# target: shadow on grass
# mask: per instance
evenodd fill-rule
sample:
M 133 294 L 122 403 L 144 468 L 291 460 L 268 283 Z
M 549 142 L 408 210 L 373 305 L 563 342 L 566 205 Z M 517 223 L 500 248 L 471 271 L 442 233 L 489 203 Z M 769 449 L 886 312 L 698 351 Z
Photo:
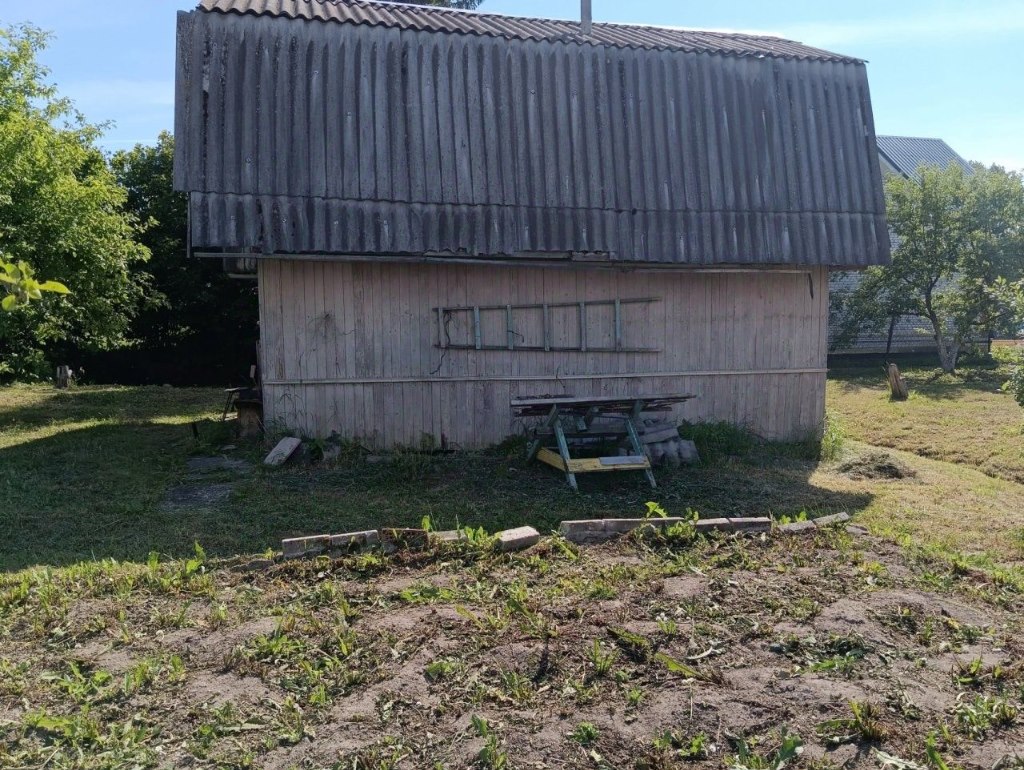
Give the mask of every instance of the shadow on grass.
M 1008 372 L 997 363 L 989 359 L 964 359 L 958 369 L 952 374 L 944 374 L 932 360 L 915 357 L 903 362 L 896 361 L 912 393 L 924 398 L 936 400 L 951 400 L 958 399 L 971 392 L 990 393 L 999 390 L 1008 377 Z M 834 363 L 830 366 L 828 377 L 844 393 L 855 392 L 863 388 L 888 389 L 884 358 L 873 356 L 866 360 L 858 362 L 843 361 Z
M 0 404 L 0 430 L 14 426 L 21 428 L 41 427 L 56 422 L 111 420 L 126 422 L 144 422 L 166 418 L 182 418 L 197 417 L 216 412 L 223 408 L 224 398 L 223 391 L 207 388 L 168 388 L 156 386 L 130 387 L 100 386 L 87 386 L 61 390 L 39 386 L 6 388 L 5 399 Z
M 755 450 L 748 458 L 725 460 L 712 466 L 658 472 L 659 489 L 652 491 L 641 474 L 594 474 L 581 477 L 579 495 L 569 490 L 562 475 L 544 466 L 486 454 L 426 455 L 406 454 L 378 464 L 358 460 L 332 467 L 265 470 L 259 465 L 237 478 L 206 477 L 188 484 L 233 483 L 228 498 L 196 507 L 163 505 L 168 490 L 185 482 L 187 456 L 197 447 L 187 426 L 152 423 L 104 424 L 0 448 L 0 570 L 14 570 L 37 565 L 61 565 L 104 557 L 142 562 L 152 550 L 174 558 L 189 555 L 198 541 L 212 557 L 261 552 L 277 546 L 284 536 L 396 526 L 417 526 L 428 515 L 436 528 L 477 525 L 491 531 L 528 523 L 549 532 L 563 519 L 642 515 L 647 500 L 659 501 L 671 514 L 691 508 L 705 516 L 795 514 L 805 509 L 811 516 L 844 510 L 853 513 L 870 504 L 871 495 L 830 491 L 808 483 L 817 463 Z

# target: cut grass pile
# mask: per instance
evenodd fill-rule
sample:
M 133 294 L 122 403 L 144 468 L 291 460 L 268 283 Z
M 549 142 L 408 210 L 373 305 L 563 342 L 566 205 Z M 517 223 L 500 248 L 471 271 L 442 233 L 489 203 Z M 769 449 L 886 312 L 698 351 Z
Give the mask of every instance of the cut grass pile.
M 11 768 L 190 767 L 482 768 L 873 767 L 885 755 L 926 767 L 931 755 L 957 768 L 1020 767 L 1024 740 L 1021 597 L 1018 588 L 883 542 L 838 530 L 807 537 L 693 539 L 683 531 L 671 542 L 624 541 L 583 550 L 551 537 L 522 555 L 495 555 L 479 540 L 420 553 L 369 553 L 341 559 L 286 563 L 263 571 L 241 571 L 197 553 L 189 560 L 132 564 L 98 561 L 60 570 L 38 569 L 0 577 L 0 764 Z

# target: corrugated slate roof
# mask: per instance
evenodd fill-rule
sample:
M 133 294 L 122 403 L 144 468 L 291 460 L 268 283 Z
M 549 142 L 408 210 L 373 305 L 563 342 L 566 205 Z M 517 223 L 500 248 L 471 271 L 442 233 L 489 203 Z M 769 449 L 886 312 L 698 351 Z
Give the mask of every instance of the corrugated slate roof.
M 855 59 L 781 38 L 745 34 L 595 22 L 590 36 L 582 35 L 579 21 L 519 17 L 490 13 L 366 0 L 201 0 L 199 7 L 203 11 L 283 17 L 316 21 L 369 25 L 437 32 L 497 37 L 506 39 L 566 42 L 628 48 L 714 53 L 742 56 L 793 58 L 829 61 L 860 61 Z
M 195 250 L 274 254 L 488 257 L 580 255 L 630 263 L 867 265 L 886 262 L 889 254 L 881 180 L 865 66 L 852 60 L 720 55 L 723 51 L 585 45 L 560 39 L 464 34 L 380 23 L 335 24 L 294 21 L 269 14 L 197 11 L 178 15 L 175 187 L 190 192 L 190 239 Z M 372 8 L 374 12 L 477 20 L 484 16 L 369 3 L 345 3 L 345 10 Z M 206 0 L 208 4 L 276 10 L 296 8 L 295 0 Z M 533 24 L 503 16 L 502 25 Z
M 879 152 L 900 174 L 908 178 L 918 179 L 918 168 L 923 165 L 932 165 L 944 168 L 954 165 L 959 165 L 968 173 L 974 173 L 970 164 L 941 139 L 885 135 L 877 135 L 877 143 Z

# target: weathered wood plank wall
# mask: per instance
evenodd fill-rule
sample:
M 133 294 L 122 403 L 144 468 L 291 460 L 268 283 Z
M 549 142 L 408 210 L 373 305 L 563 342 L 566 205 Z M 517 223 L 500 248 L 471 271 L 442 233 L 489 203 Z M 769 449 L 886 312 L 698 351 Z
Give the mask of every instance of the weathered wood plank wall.
M 827 270 L 816 266 L 804 272 L 640 272 L 296 260 L 260 260 L 259 277 L 265 414 L 268 422 L 322 437 L 333 430 L 374 447 L 419 444 L 426 433 L 438 444 L 467 448 L 490 444 L 522 429 L 510 416 L 509 398 L 543 394 L 618 395 L 692 392 L 698 397 L 680 408 L 677 418 L 695 421 L 730 420 L 773 440 L 798 438 L 820 429 L 823 418 L 828 305 Z M 657 303 L 629 305 L 623 312 L 623 346 L 658 348 L 656 353 L 565 352 L 440 349 L 436 307 L 572 302 L 657 297 Z M 551 310 L 552 342 L 563 347 L 579 345 L 578 314 L 565 310 Z M 590 345 L 614 345 L 611 307 L 587 309 Z M 516 313 L 516 333 L 532 343 L 542 339 L 540 312 Z M 447 338 L 462 343 L 472 340 L 471 314 L 455 314 L 448 318 Z M 506 338 L 504 316 L 484 317 L 480 324 L 490 340 Z

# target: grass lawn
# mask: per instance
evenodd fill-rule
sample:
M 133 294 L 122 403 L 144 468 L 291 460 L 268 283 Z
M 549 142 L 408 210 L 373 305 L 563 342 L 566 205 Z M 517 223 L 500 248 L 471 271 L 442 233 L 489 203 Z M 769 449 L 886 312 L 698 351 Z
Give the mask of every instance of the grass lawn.
M 543 465 L 523 463 L 518 449 L 459 455 L 399 454 L 382 462 L 367 462 L 360 452 L 319 467 L 296 462 L 278 470 L 261 467 L 262 446 L 233 443 L 216 419 L 222 393 L 215 390 L 155 388 L 79 388 L 62 392 L 41 386 L 0 389 L 0 527 L 0 567 L 10 570 L 40 564 L 61 565 L 94 558 L 144 561 L 152 550 L 170 557 L 188 556 L 198 541 L 212 557 L 263 552 L 292 535 L 360 530 L 384 525 L 416 526 L 428 515 L 438 529 L 464 525 L 483 526 L 489 531 L 527 523 L 549 532 L 564 518 L 635 515 L 653 498 L 674 515 L 691 508 L 705 516 L 730 515 L 813 516 L 846 510 L 881 533 L 911 537 L 919 543 L 966 554 L 978 562 L 1016 566 L 1024 556 L 1024 486 L 983 473 L 981 468 L 918 457 L 910 445 L 893 452 L 914 472 L 911 478 L 880 480 L 842 472 L 836 465 L 808 459 L 804 446 L 742 446 L 714 433 L 705 441 L 710 462 L 699 468 L 658 472 L 659 490 L 651 490 L 640 474 L 585 476 L 579 494 L 572 493 L 558 474 Z M 892 427 L 894 420 L 868 419 L 846 402 L 870 404 L 859 411 L 897 409 L 913 413 L 905 419 L 928 423 L 912 411 L 931 404 L 920 394 L 902 406 L 890 404 L 862 370 L 829 385 L 830 410 L 842 414 L 850 438 L 844 451 L 847 456 L 868 455 L 874 450 L 862 442 L 884 443 L 862 426 Z M 984 393 L 1001 408 L 1000 425 L 1008 425 L 1017 407 L 1004 393 Z M 955 446 L 970 445 L 977 427 L 963 420 Z M 195 468 L 207 457 L 226 458 L 229 468 Z
M 828 409 L 839 417 L 851 437 L 876 446 L 897 448 L 923 456 L 976 468 L 991 476 L 1024 484 L 1024 412 L 1009 395 L 999 390 L 1007 378 L 1007 371 L 993 365 L 968 365 L 955 375 L 942 375 L 930 359 L 921 359 L 901 368 L 910 389 L 910 399 L 904 402 L 891 401 L 881 363 L 876 361 L 867 365 L 840 365 L 831 369 L 828 387 Z

